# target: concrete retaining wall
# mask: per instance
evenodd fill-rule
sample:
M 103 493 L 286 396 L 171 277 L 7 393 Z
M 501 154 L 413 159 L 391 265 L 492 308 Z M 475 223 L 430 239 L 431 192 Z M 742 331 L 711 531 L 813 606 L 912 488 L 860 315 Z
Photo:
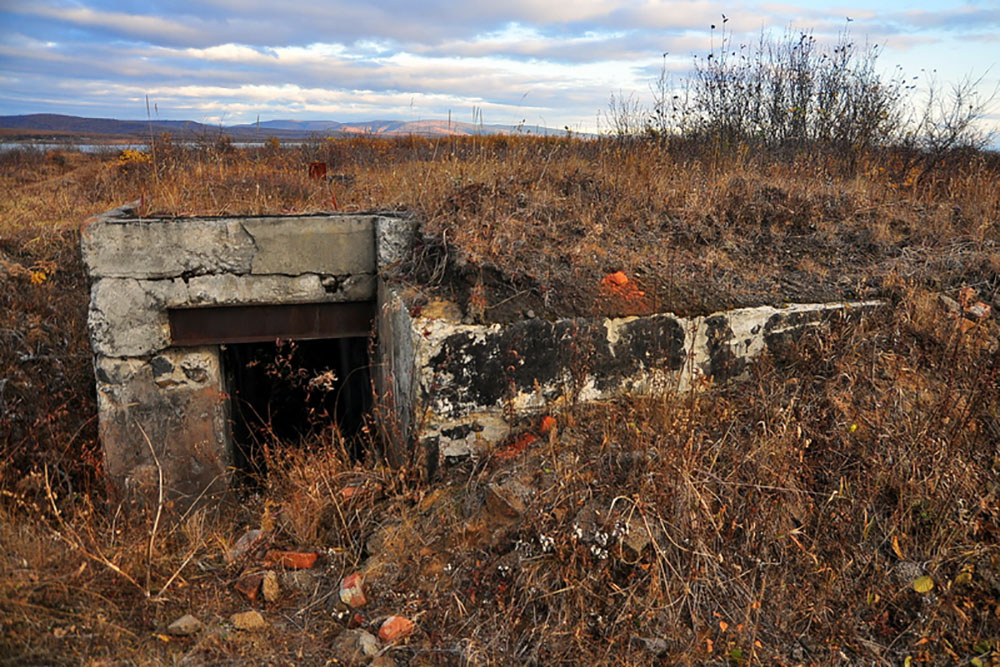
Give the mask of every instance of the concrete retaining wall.
M 830 318 L 873 307 L 879 302 L 836 304 L 801 304 L 780 308 L 769 307 L 746 308 L 687 319 L 668 313 L 639 317 L 604 319 L 525 320 L 506 325 L 468 325 L 446 315 L 411 315 L 404 291 L 391 293 L 383 305 L 382 327 L 392 327 L 393 354 L 383 361 L 392 366 L 397 405 L 405 408 L 408 418 L 402 425 L 411 438 L 441 458 L 478 453 L 507 435 L 516 419 L 532 412 L 555 409 L 570 403 L 603 400 L 627 394 L 656 394 L 668 390 L 684 391 L 739 377 L 756 356 L 810 327 L 819 326 Z M 419 312 L 449 313 L 449 309 L 438 307 Z

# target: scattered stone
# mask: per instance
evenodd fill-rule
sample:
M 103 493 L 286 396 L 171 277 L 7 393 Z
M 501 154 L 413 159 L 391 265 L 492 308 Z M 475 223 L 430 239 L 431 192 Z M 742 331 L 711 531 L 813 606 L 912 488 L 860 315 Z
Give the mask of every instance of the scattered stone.
M 313 567 L 317 560 L 319 554 L 316 552 L 301 552 L 270 550 L 265 555 L 265 563 L 269 565 L 283 567 L 289 569 L 308 569 Z
M 966 317 L 977 320 L 983 320 L 989 318 L 991 311 L 991 306 L 983 302 L 976 302 L 967 307 L 965 310 Z
M 203 626 L 202 622 L 191 614 L 186 614 L 170 624 L 167 628 L 167 633 L 174 636 L 189 636 L 194 634 L 201 630 Z
M 633 516 L 627 520 L 616 522 L 614 531 L 621 540 L 622 544 L 630 549 L 635 555 L 640 555 L 643 551 L 651 542 L 650 531 L 642 520 L 638 517 Z
M 277 573 L 271 570 L 264 573 L 261 585 L 261 591 L 266 602 L 274 602 L 278 599 L 280 592 L 280 588 Z
M 940 301 L 945 308 L 952 313 L 957 314 L 961 311 L 961 307 L 959 303 L 950 297 L 944 294 L 939 294 L 938 296 Z
M 359 608 L 365 605 L 367 601 L 363 591 L 363 579 L 360 573 L 353 573 L 343 578 L 340 587 L 340 597 L 343 602 L 352 608 Z
M 523 514 L 527 505 L 531 500 L 534 494 L 534 490 L 517 479 L 511 478 L 500 484 L 491 483 L 486 488 L 486 501 L 487 509 L 495 518 L 516 518 Z
M 250 551 L 260 545 L 265 536 L 264 531 L 257 529 L 250 530 L 245 533 L 239 538 L 229 553 L 229 561 L 231 562 L 244 556 Z
M 656 638 L 634 637 L 638 640 L 641 641 L 646 649 L 658 657 L 668 652 L 669 647 L 666 641 L 661 638 Z
M 248 631 L 257 631 L 266 627 L 266 622 L 260 613 L 254 610 L 238 613 L 234 613 L 229 619 L 237 629 Z
M 366 663 L 370 658 L 379 652 L 379 643 L 375 636 L 365 630 L 345 630 L 335 637 L 331 648 L 333 657 L 343 663 L 350 665 L 357 665 Z
M 295 571 L 286 572 L 279 574 L 279 582 L 282 587 L 310 594 L 316 591 L 317 577 L 307 570 L 293 570 Z
M 924 575 L 924 570 L 921 565 L 913 561 L 903 560 L 896 564 L 892 571 L 896 579 L 898 584 L 905 585 L 909 585 L 915 580 Z
M 389 642 L 404 638 L 412 633 L 415 626 L 414 622 L 405 617 L 399 616 L 389 616 L 382 624 L 379 630 L 379 637 L 382 641 Z
M 235 586 L 236 590 L 244 595 L 251 601 L 255 601 L 260 591 L 265 574 L 260 572 L 252 574 L 243 575 L 236 581 Z

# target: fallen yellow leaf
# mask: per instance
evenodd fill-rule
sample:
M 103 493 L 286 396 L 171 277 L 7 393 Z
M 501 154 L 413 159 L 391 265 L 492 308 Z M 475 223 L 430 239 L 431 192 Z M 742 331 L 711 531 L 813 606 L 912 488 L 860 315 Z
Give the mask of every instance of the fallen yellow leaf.
M 918 578 L 913 582 L 912 586 L 915 591 L 922 594 L 926 593 L 933 589 L 934 583 L 930 576 L 925 575 Z

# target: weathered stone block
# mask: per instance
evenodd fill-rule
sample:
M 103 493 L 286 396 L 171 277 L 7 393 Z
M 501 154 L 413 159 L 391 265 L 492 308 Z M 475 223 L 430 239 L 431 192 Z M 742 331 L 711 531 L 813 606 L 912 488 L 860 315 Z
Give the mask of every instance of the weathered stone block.
M 256 250 L 253 239 L 246 231 L 239 220 L 194 219 L 160 220 L 120 220 L 113 218 L 99 218 L 84 230 L 81 243 L 87 272 L 92 278 L 111 277 L 152 279 L 223 272 L 248 273 Z
M 105 449 L 106 470 L 110 476 L 146 497 L 156 497 L 161 469 L 167 497 L 183 502 L 223 492 L 228 485 L 227 471 L 231 463 L 230 447 L 227 437 L 228 406 L 216 347 L 166 351 L 150 360 L 97 358 L 96 365 L 100 436 Z
M 166 309 L 169 303 L 183 301 L 186 294 L 186 287 L 183 281 L 162 280 L 152 281 L 142 281 L 130 278 L 105 278 L 93 283 L 88 324 L 91 344 L 96 354 L 117 357 L 144 356 L 169 346 L 169 326 Z
M 372 217 L 333 217 L 323 216 L 292 218 L 250 218 L 242 223 L 245 230 L 252 238 L 256 248 L 251 267 L 252 274 L 275 274 L 296 275 L 304 273 L 338 274 L 373 273 L 375 266 L 374 222 Z
M 416 221 L 379 216 L 375 220 L 376 229 L 375 234 L 376 244 L 377 266 L 380 271 L 391 267 L 406 258 L 409 254 L 415 242 L 418 225 Z

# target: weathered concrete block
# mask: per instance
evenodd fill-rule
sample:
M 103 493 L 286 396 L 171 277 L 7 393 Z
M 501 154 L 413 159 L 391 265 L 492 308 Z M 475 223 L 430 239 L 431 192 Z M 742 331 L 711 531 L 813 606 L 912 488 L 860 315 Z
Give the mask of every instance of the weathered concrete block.
M 389 268 L 406 258 L 412 249 L 415 241 L 418 225 L 416 221 L 380 216 L 375 219 L 376 258 L 379 271 Z
M 228 486 L 227 471 L 231 464 L 230 444 L 227 438 L 228 406 L 216 347 L 204 347 L 168 351 L 149 360 L 97 358 L 95 363 L 99 413 L 99 431 L 105 451 L 106 470 L 111 477 L 147 497 L 155 497 L 159 480 L 158 462 L 162 470 L 167 497 L 183 502 L 223 492 Z
M 142 281 L 130 278 L 104 278 L 92 284 L 88 325 L 92 348 L 96 354 L 111 357 L 135 357 L 147 355 L 169 346 L 169 326 L 166 309 L 169 303 L 183 301 L 186 295 L 186 287 L 183 281 L 162 280 Z
M 248 234 L 239 220 L 192 219 L 188 220 L 120 220 L 113 218 L 99 218 L 84 230 L 81 241 L 86 269 L 91 278 L 111 277 L 152 279 L 211 273 L 248 273 L 256 250 L 253 238 Z
M 171 344 L 167 309 L 206 305 L 233 305 L 362 301 L 374 299 L 376 281 L 374 275 L 322 276 L 311 274 L 292 276 L 270 275 L 263 276 L 222 274 L 193 277 L 187 280 L 177 278 L 169 280 L 139 280 L 128 278 L 106 278 L 96 281 L 92 287 L 89 320 L 90 339 L 95 353 L 111 357 L 127 357 L 146 356 L 167 348 Z
M 296 275 L 304 273 L 334 274 L 375 273 L 374 221 L 372 217 L 323 217 L 251 218 L 242 222 L 243 228 L 252 238 L 256 248 L 251 267 L 252 274 L 275 274 Z
M 389 453 L 390 462 L 401 466 L 409 457 L 409 453 L 399 446 L 410 442 L 413 431 L 415 377 L 415 329 L 403 296 L 397 291 L 380 282 L 378 293 L 378 312 L 376 326 L 378 333 L 378 362 L 375 366 L 376 389 L 385 423 L 389 424 L 390 439 L 397 447 Z
M 159 475 L 147 441 L 152 442 L 171 495 L 198 493 L 208 487 L 224 487 L 230 458 L 228 403 L 216 348 L 171 348 L 168 310 L 195 306 L 262 305 L 366 301 L 376 298 L 376 217 L 333 215 L 247 218 L 136 219 L 134 206 L 121 207 L 93 220 L 83 234 L 82 247 L 85 265 L 93 281 L 88 326 L 95 357 L 101 438 L 106 454 L 108 472 L 117 480 L 142 487 Z M 413 227 L 409 222 L 398 229 L 386 218 L 379 227 L 394 236 L 383 243 L 384 253 L 403 253 L 409 246 L 401 234 Z
M 186 292 L 181 301 L 168 303 L 168 307 L 177 307 L 193 305 L 234 305 L 358 301 L 370 300 L 375 298 L 375 277 L 371 274 L 336 276 L 323 276 L 312 273 L 292 276 L 278 275 L 249 275 L 241 276 L 226 274 L 194 277 L 186 282 Z

